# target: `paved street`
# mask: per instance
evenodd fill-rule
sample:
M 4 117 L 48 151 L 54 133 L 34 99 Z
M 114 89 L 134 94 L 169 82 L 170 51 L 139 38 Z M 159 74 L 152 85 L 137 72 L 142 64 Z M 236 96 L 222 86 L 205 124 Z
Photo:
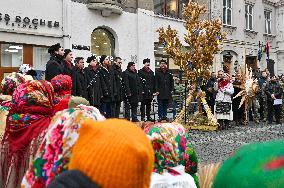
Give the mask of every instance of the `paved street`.
M 257 125 L 253 124 L 248 126 L 237 126 L 233 127 L 228 130 L 218 131 L 212 132 L 192 131 L 188 134 L 191 138 L 193 146 L 194 147 L 199 159 L 199 164 L 204 165 L 214 162 L 222 161 L 228 158 L 230 154 L 242 145 L 249 143 L 263 141 L 279 139 L 284 139 L 284 125 L 267 125 L 262 123 Z

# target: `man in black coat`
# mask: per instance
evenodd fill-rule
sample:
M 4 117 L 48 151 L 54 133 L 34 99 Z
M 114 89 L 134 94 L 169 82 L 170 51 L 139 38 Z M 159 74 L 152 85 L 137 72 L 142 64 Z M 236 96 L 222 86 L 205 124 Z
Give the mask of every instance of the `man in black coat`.
M 50 60 L 47 62 L 46 67 L 45 78 L 47 81 L 51 81 L 51 79 L 60 74 L 64 74 L 64 66 L 63 62 L 64 50 L 60 45 L 58 42 L 57 44 L 53 45 L 48 49 L 48 53 L 50 54 Z
M 281 100 L 282 100 L 282 96 L 283 92 L 282 88 L 278 81 L 277 82 L 276 76 L 273 75 L 271 78 L 270 82 L 266 85 L 265 92 L 267 96 L 268 116 L 268 123 L 271 124 L 272 124 L 273 120 L 273 115 L 275 115 L 276 123 L 279 124 L 280 124 L 281 112 L 281 104 L 274 104 L 274 103 L 276 99 Z
M 265 87 L 268 81 L 267 80 L 267 75 L 266 71 L 262 71 L 261 76 L 258 80 L 258 83 L 260 90 L 257 96 L 259 102 L 260 108 L 259 107 L 260 120 L 262 121 L 266 121 L 267 108 L 266 101 L 267 103 L 267 98 L 265 94 Z
M 156 71 L 155 79 L 156 83 L 155 85 L 156 87 L 156 93 L 158 101 L 158 111 L 159 121 L 165 120 L 168 121 L 167 115 L 167 111 L 168 105 L 170 101 L 172 98 L 172 93 L 174 89 L 174 81 L 172 73 L 168 70 L 166 61 L 165 60 L 161 60 L 160 64 L 160 68 Z
M 154 73 L 150 68 L 150 59 L 144 59 L 143 61 L 144 67 L 138 71 L 138 74 L 141 79 L 142 83 L 142 98 L 140 110 L 141 112 L 141 119 L 142 121 L 145 120 L 145 105 L 146 107 L 146 111 L 147 121 L 153 121 L 153 120 L 150 115 L 151 109 L 151 103 L 153 98 L 153 94 L 155 91 L 155 78 Z
M 74 96 L 78 96 L 83 97 L 87 99 L 87 89 L 86 91 L 87 86 L 85 73 L 84 68 L 84 58 L 82 57 L 76 57 L 75 60 L 75 66 L 73 67 L 72 74 L 72 95 Z
M 126 70 L 124 71 L 123 75 L 124 87 L 125 85 L 126 99 L 125 118 L 130 119 L 130 115 L 128 107 L 128 105 L 130 105 L 131 111 L 131 117 L 133 122 L 137 122 L 139 121 L 137 118 L 137 112 L 138 104 L 140 100 L 141 86 L 140 79 L 135 68 L 135 63 L 133 62 L 129 62 Z
M 214 90 L 214 86 L 217 82 L 217 76 L 215 72 L 212 72 L 211 74 L 211 78 L 207 81 L 206 88 L 206 99 L 207 103 L 210 108 L 212 113 L 214 113 L 215 97 L 216 92 Z
M 100 73 L 103 79 L 105 86 L 106 86 L 103 91 L 103 97 L 101 101 L 101 107 L 100 109 L 106 118 L 110 118 L 113 117 L 112 110 L 112 95 L 113 97 L 112 88 L 112 83 L 111 76 L 109 70 L 110 64 L 109 57 L 105 55 L 102 55 L 100 59 L 101 66 L 100 69 Z
M 114 60 L 113 65 L 111 65 L 110 70 L 111 79 L 112 87 L 112 94 L 113 92 L 112 99 L 112 113 L 113 117 L 118 118 L 119 118 L 121 103 L 123 98 L 122 83 L 122 72 L 121 68 L 122 60 L 120 57 L 116 57 Z
M 103 90 L 106 90 L 104 82 L 100 72 L 99 64 L 96 58 L 96 56 L 91 56 L 87 58 L 87 63 L 89 63 L 89 66 L 85 68 L 86 79 L 87 87 L 87 98 L 91 105 L 99 109 L 101 105 L 101 100 L 103 96 Z

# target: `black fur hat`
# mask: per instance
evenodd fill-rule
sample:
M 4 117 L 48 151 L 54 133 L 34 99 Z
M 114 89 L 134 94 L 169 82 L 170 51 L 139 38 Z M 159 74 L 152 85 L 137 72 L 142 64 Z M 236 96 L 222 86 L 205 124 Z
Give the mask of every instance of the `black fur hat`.
M 50 54 L 54 54 L 56 50 L 57 52 L 61 47 L 60 43 L 56 43 L 58 44 L 55 44 L 49 47 L 48 52 Z
M 129 62 L 127 68 L 131 67 L 132 66 L 136 64 L 133 62 Z
M 108 57 L 106 55 L 102 55 L 100 58 L 100 62 L 102 65 L 103 61 Z
M 148 63 L 146 62 L 150 63 L 150 59 L 148 58 L 147 58 L 143 60 L 143 64 Z
M 87 63 L 89 63 L 95 59 L 96 59 L 96 56 L 94 55 L 91 56 L 87 58 Z

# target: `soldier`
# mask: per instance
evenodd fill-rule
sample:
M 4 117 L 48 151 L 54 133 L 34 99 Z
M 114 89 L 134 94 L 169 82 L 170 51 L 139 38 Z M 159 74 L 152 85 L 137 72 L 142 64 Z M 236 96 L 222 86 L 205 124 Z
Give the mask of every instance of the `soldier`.
M 151 102 L 153 99 L 153 95 L 155 88 L 155 78 L 154 73 L 150 68 L 150 58 L 149 60 L 148 58 L 143 60 L 144 67 L 138 71 L 138 74 L 141 79 L 142 83 L 142 98 L 140 112 L 141 110 L 141 121 L 145 121 L 145 105 L 146 107 L 146 111 L 147 121 L 155 121 L 151 118 L 150 114 L 151 110 Z

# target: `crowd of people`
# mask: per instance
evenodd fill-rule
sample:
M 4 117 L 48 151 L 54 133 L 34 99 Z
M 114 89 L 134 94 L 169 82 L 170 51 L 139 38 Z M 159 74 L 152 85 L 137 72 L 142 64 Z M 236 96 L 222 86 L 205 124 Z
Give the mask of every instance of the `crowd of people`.
M 207 103 L 215 117 L 218 120 L 220 129 L 226 129 L 233 124 L 238 125 L 244 125 L 248 121 L 254 121 L 255 123 L 266 122 L 269 124 L 275 123 L 280 124 L 282 116 L 282 105 L 284 81 L 284 76 L 282 75 L 276 76 L 269 73 L 268 68 L 262 71 L 258 70 L 252 72 L 252 80 L 254 81 L 254 85 L 250 89 L 255 91 L 244 91 L 247 92 L 255 92 L 254 96 L 250 96 L 247 112 L 248 114 L 248 119 L 245 118 L 245 102 L 242 103 L 242 97 L 237 96 L 240 92 L 246 89 L 244 77 L 238 72 L 234 75 L 231 76 L 223 70 L 221 70 L 216 73 L 212 72 L 210 79 L 202 84 L 201 88 L 206 94 L 206 99 Z M 182 107 L 185 103 L 185 97 L 195 91 L 196 86 L 182 83 L 177 78 L 174 86 L 173 105 L 173 116 L 175 117 L 177 112 L 176 108 L 177 106 Z M 196 99 L 194 99 L 192 103 L 187 107 L 187 113 L 190 114 L 198 111 Z
M 245 123 L 245 104 L 240 106 L 242 98 L 237 96 L 239 92 L 246 89 L 244 83 L 243 76 L 237 72 L 231 79 L 230 75 L 221 70 L 222 71 L 218 71 L 218 75 L 213 72 L 205 87 L 206 95 L 208 104 L 213 112 L 215 112 L 215 117 L 219 120 L 220 128 L 227 128 L 230 126 L 230 122 L 234 121 L 236 125 L 241 125 Z M 284 76 L 279 76 L 271 75 L 267 69 L 261 71 L 254 71 L 252 78 L 256 82 L 255 85 L 256 90 L 255 92 L 255 96 L 250 99 L 250 103 L 248 105 L 248 120 L 253 121 L 256 123 L 263 122 L 268 122 L 268 124 L 272 124 L 274 121 L 279 125 L 281 121 L 283 90 Z
M 145 59 L 143 68 L 136 73 L 135 65 L 132 61 L 125 72 L 121 71 L 121 58 L 116 58 L 114 63 L 110 68 L 108 56 L 101 56 L 99 64 L 94 56 L 88 58 L 89 67 L 85 68 L 83 58 L 75 58 L 75 66 L 72 65 L 72 55 L 70 50 L 64 50 L 58 45 L 54 45 L 49 50 L 51 57 L 47 65 L 46 80 L 37 80 L 36 72 L 28 65 L 22 65 L 19 70 L 8 75 L 2 80 L 0 90 L 0 129 L 1 133 L 0 162 L 0 187 L 7 188 L 95 188 L 99 187 L 108 188 L 122 187 L 127 188 L 163 188 L 167 187 L 188 188 L 200 188 L 198 173 L 198 158 L 193 147 L 188 132 L 183 125 L 177 123 L 153 122 L 147 122 L 138 125 L 126 120 L 111 117 L 117 115 L 122 100 L 128 100 L 129 106 L 132 112 L 132 121 L 136 121 L 136 111 L 141 91 L 143 108 L 146 110 L 144 114 L 148 119 L 149 105 L 155 92 L 160 101 L 159 118 L 166 118 L 166 109 L 173 90 L 173 78 L 163 61 L 159 70 L 154 74 L 149 67 L 149 60 Z M 255 187 L 259 181 L 263 181 L 263 185 L 272 185 L 276 188 L 283 186 L 283 154 L 281 150 L 275 148 L 283 148 L 283 140 L 273 143 L 245 146 L 223 165 L 212 183 L 214 187 Z M 231 119 L 233 87 L 229 75 L 219 71 L 217 81 L 213 73 L 210 85 L 214 103 L 221 103 L 211 107 L 215 110 L 217 119 Z M 272 79 L 264 86 L 267 95 L 274 99 L 278 98 L 277 81 L 273 86 L 269 86 Z M 247 160 L 251 161 L 245 173 L 240 173 Z M 249 176 L 254 173 L 256 168 L 266 170 L 258 170 L 259 176 L 254 175 L 248 179 L 243 175 Z M 178 102 L 179 94 L 174 93 L 174 101 Z M 248 150 L 253 151 L 252 156 L 246 155 Z M 232 174 L 231 168 L 237 169 Z M 152 84 L 148 86 L 149 79 Z M 121 95 L 125 92 L 126 96 Z
M 151 117 L 151 104 L 154 96 L 156 95 L 158 99 L 159 113 L 158 112 L 159 121 L 168 120 L 167 115 L 167 110 L 174 88 L 174 82 L 173 77 L 167 66 L 166 61 L 162 60 L 160 63 L 160 67 L 155 73 L 150 67 L 150 59 L 147 58 L 143 60 L 144 67 L 137 72 L 135 62 L 129 62 L 125 71 L 121 70 L 122 58 L 118 57 L 115 58 L 111 64 L 109 57 L 105 55 L 100 56 L 99 60 L 94 55 L 87 58 L 88 67 L 84 67 L 84 57 L 76 57 L 73 64 L 73 55 L 71 50 L 67 49 L 64 50 L 59 44 L 49 47 L 50 59 L 47 63 L 46 68 L 45 78 L 48 82 L 57 75 L 62 74 L 71 76 L 72 80 L 72 95 L 83 97 L 89 101 L 92 106 L 99 108 L 106 118 L 119 117 L 122 102 L 124 101 L 125 107 L 124 118 L 131 120 L 134 122 L 138 122 L 137 113 L 138 105 L 141 101 L 140 111 L 141 115 L 141 121 L 154 121 Z

